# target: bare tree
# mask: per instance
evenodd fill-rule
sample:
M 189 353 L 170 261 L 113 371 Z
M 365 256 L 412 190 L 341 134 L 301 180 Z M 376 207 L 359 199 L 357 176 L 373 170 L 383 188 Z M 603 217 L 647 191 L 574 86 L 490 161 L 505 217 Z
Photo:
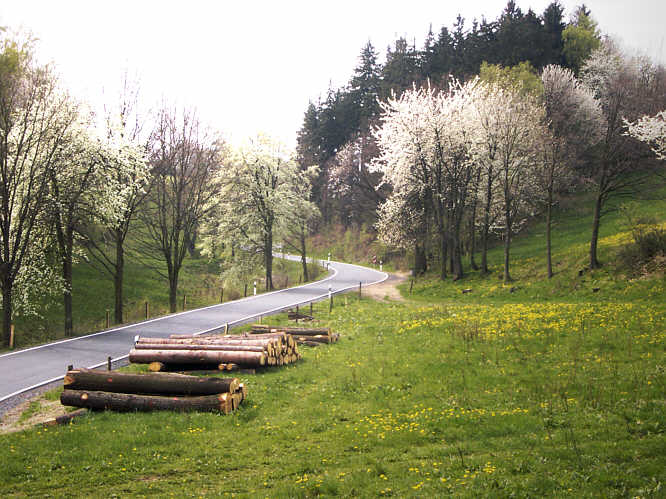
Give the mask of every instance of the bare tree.
M 214 206 L 213 201 L 217 192 L 216 174 L 218 170 L 222 145 L 220 140 L 206 131 L 192 110 L 184 110 L 179 113 L 165 107 L 158 113 L 155 128 L 151 137 L 150 159 L 152 170 L 149 195 L 141 213 L 141 219 L 148 235 L 142 245 L 144 257 L 152 260 L 155 269 L 168 280 L 170 312 L 175 312 L 179 276 L 184 258 L 196 237 L 197 228 Z M 155 265 L 156 261 L 162 262 L 167 269 Z

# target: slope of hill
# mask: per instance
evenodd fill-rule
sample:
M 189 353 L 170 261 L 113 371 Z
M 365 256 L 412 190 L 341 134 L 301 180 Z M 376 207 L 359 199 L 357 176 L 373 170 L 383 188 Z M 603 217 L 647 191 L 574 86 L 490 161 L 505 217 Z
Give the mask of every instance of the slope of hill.
M 656 259 L 649 273 L 631 272 L 617 262 L 632 234 L 618 211 L 608 216 L 602 228 L 602 270 L 586 271 L 587 208 L 574 203 L 559 217 L 555 245 L 556 277 L 544 281 L 543 236 L 538 224 L 516 239 L 512 263 L 515 282 L 504 287 L 495 272 L 487 277 L 471 274 L 464 282 L 442 282 L 431 276 L 401 285 L 406 302 L 371 301 L 352 294 L 336 297 L 332 314 L 325 304 L 315 308 L 317 322 L 343 334 L 338 344 L 305 350 L 301 364 L 240 376 L 249 389 L 249 400 L 232 417 L 209 414 L 93 414 L 70 426 L 45 430 L 35 429 L 0 437 L 0 492 L 4 495 L 146 495 L 268 497 L 344 496 L 349 497 L 440 497 L 447 494 L 464 497 L 636 497 L 661 497 L 666 474 L 665 404 L 666 288 L 663 260 Z M 637 203 L 639 211 L 663 229 L 666 221 L 666 191 Z M 490 253 L 493 266 L 500 265 L 500 248 Z

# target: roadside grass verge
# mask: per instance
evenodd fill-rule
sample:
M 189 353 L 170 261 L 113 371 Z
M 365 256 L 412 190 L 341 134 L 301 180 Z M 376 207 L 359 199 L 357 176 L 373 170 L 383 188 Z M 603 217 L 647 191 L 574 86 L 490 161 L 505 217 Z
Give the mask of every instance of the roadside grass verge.
M 554 303 L 549 305 L 469 304 L 462 308 L 451 304 L 379 303 L 338 296 L 329 318 L 327 302 L 315 305 L 315 315 L 344 336 L 338 344 L 303 350 L 303 362 L 239 377 L 249 386 L 249 398 L 235 415 L 158 413 L 154 414 L 95 413 L 71 425 L 1 436 L 0 494 L 72 496 L 154 495 L 199 496 L 226 494 L 238 497 L 391 496 L 437 497 L 447 494 L 470 497 L 547 496 L 591 497 L 658 496 L 666 478 L 664 345 L 666 338 L 666 311 L 663 303 L 583 304 Z
M 74 334 L 81 335 L 105 329 L 107 310 L 113 326 L 114 287 L 112 279 L 88 263 L 81 261 L 74 266 L 73 292 Z M 220 263 L 201 257 L 192 257 L 184 260 L 180 278 L 177 303 L 178 311 L 182 310 L 184 296 L 186 295 L 186 308 L 191 309 L 220 303 L 221 293 L 225 302 L 242 297 L 245 292 L 244 288 L 223 286 L 220 280 Z M 149 303 L 150 318 L 169 314 L 168 283 L 155 270 L 133 261 L 128 261 L 126 265 L 124 291 L 124 314 L 126 324 L 145 320 L 145 303 Z M 63 338 L 64 320 L 62 297 L 56 297 L 45 302 L 42 317 L 19 318 L 16 322 L 16 348 L 22 348 Z M 302 264 L 275 258 L 274 263 L 274 283 L 276 290 L 297 284 L 302 280 Z M 322 268 L 312 263 L 309 267 L 312 280 L 321 279 Z M 247 278 L 247 293 L 252 295 L 254 275 Z M 263 290 L 258 283 L 257 292 L 261 294 Z

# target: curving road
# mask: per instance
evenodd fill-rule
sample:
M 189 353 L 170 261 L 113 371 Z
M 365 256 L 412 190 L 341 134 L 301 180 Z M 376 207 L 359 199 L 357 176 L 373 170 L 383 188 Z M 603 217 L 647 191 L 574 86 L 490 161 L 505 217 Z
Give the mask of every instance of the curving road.
M 382 282 L 389 277 L 386 273 L 360 266 L 330 261 L 332 273 L 327 278 L 313 283 L 245 298 L 234 301 L 179 313 L 80 337 L 60 341 L 0 355 L 0 403 L 20 394 L 63 378 L 67 365 L 93 368 L 105 365 L 109 356 L 116 362 L 127 357 L 136 335 L 156 337 L 166 337 L 170 334 L 201 334 L 218 331 L 228 326 L 241 324 L 262 315 L 268 315 L 301 304 L 328 298 L 329 286 L 332 293 L 339 293 L 350 289 Z

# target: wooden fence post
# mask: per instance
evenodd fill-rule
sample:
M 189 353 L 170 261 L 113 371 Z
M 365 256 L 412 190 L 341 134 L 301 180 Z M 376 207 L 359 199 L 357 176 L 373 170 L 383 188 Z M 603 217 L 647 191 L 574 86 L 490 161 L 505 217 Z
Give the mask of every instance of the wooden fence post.
M 14 348 L 15 328 L 14 324 L 11 324 L 10 327 L 10 335 L 9 348 L 12 349 Z
M 106 309 L 106 328 L 107 330 L 110 326 L 110 313 L 109 309 Z
M 145 304 L 145 317 L 146 321 L 148 319 L 150 314 L 149 313 L 149 301 L 146 301 Z

